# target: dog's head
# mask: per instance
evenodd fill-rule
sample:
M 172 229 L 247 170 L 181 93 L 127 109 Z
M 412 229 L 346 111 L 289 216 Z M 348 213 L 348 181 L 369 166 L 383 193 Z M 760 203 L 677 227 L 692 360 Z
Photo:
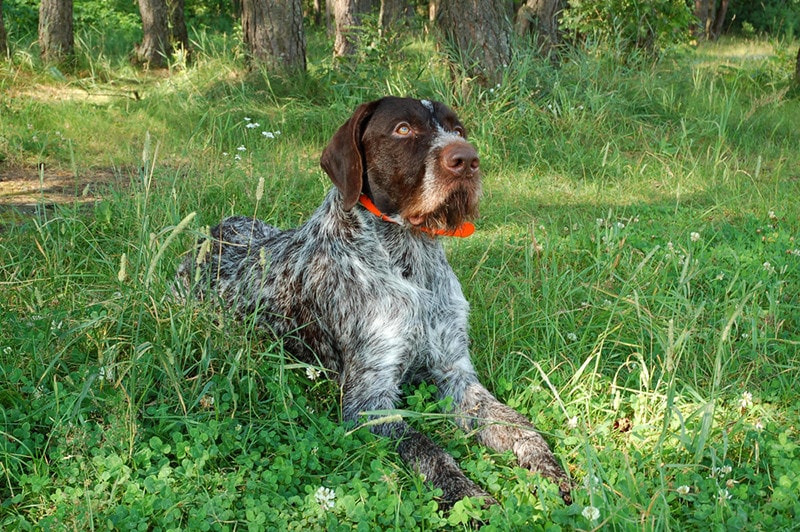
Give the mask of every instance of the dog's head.
M 399 216 L 413 227 L 434 230 L 453 229 L 476 216 L 481 187 L 478 153 L 467 141 L 465 129 L 454 112 L 440 102 L 392 97 L 382 99 L 359 106 L 353 115 L 336 133 L 322 154 L 321 165 L 340 192 L 345 210 L 352 209 L 362 193 L 367 195 L 382 213 L 391 216 Z

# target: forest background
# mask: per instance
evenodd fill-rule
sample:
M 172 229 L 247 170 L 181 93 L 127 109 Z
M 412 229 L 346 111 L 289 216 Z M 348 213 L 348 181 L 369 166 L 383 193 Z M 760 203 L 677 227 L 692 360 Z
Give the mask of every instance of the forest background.
M 147 0 L 2 0 L 0 82 L 0 529 L 64 529 L 223 530 L 242 529 L 585 529 L 796 529 L 800 514 L 800 409 L 795 398 L 800 379 L 800 102 L 798 95 L 800 0 L 744 1 L 613 0 L 592 2 L 454 0 L 450 2 Z M 472 354 L 481 378 L 498 397 L 529 416 L 546 436 L 575 481 L 575 504 L 564 507 L 555 487 L 457 431 L 430 383 L 411 388 L 396 412 L 436 439 L 501 503 L 487 509 L 468 499 L 443 513 L 425 482 L 402 464 L 391 443 L 341 424 L 339 389 L 316 368 L 296 362 L 277 341 L 209 305 L 177 303 L 169 294 L 176 265 L 195 240 L 227 214 L 251 214 L 283 228 L 303 223 L 331 186 L 317 164 L 323 146 L 359 103 L 388 94 L 440 99 L 457 109 L 481 154 L 485 193 L 476 235 L 444 244 L 471 306 Z

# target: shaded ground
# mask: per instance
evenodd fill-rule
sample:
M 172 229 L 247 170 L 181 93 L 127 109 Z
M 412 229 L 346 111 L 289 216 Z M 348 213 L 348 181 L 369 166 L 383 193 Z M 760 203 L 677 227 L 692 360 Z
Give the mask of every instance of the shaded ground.
M 120 178 L 111 170 L 93 170 L 86 172 L 79 172 L 77 177 L 73 171 L 56 168 L 44 168 L 0 165 L 0 206 L 30 207 L 39 204 L 47 205 L 68 202 L 90 202 L 98 200 L 111 184 L 116 184 Z

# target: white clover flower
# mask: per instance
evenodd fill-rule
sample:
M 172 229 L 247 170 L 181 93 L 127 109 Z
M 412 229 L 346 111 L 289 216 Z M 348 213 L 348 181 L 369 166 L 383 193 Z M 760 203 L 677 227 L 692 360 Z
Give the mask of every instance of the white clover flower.
M 225 158 L 226 157 L 230 154 L 227 152 L 222 152 L 222 154 Z
M 241 155 L 237 154 L 234 157 L 234 159 L 238 161 L 241 160 Z
M 576 342 L 578 339 L 577 335 L 573 332 L 571 332 L 567 334 L 567 339 L 571 342 Z
M 578 420 L 577 416 L 575 416 L 568 419 L 567 424 L 568 428 L 573 429 L 577 428 L 578 424 Z
M 98 377 L 106 380 L 110 382 L 113 382 L 115 378 L 115 374 L 113 366 L 103 366 L 99 368 Z
M 334 491 L 321 485 L 315 493 L 315 498 L 320 507 L 325 510 L 332 509 L 335 505 L 335 498 L 336 496 Z
M 617 229 L 619 229 L 620 230 L 625 228 L 625 224 L 622 222 L 617 222 L 616 225 Z
M 761 432 L 764 428 L 764 426 L 761 420 L 760 419 L 755 423 L 754 428 L 756 431 Z
M 247 148 L 243 145 L 239 145 L 241 146 L 237 147 L 237 151 L 243 152 L 247 150 Z
M 740 405 L 741 409 L 747 409 L 753 406 L 753 398 L 752 393 L 746 391 L 742 393 L 740 401 Z
M 688 495 L 690 492 L 690 487 L 687 485 L 682 485 L 676 488 L 677 493 L 683 496 Z
M 12 348 L 9 346 L 8 346 L 4 348 L 3 351 L 4 354 L 9 355 L 13 352 Z
M 255 122 L 248 122 L 245 127 L 249 129 L 253 129 L 259 127 L 260 125 L 259 123 Z
M 262 135 L 265 137 L 270 139 L 274 139 L 275 138 L 275 134 L 272 132 L 266 131 L 262 131 Z
M 250 122 L 251 120 L 251 118 L 249 117 L 244 117 L 244 119 L 246 122 Z
M 593 506 L 588 506 L 583 509 L 582 514 L 585 518 L 591 521 L 595 521 L 600 518 L 600 513 L 599 509 Z
M 691 232 L 690 237 L 690 238 L 692 242 L 696 242 L 700 241 L 701 237 L 699 232 Z
M 723 488 L 718 491 L 718 501 L 720 504 L 724 504 L 727 500 L 731 499 L 732 495 L 728 492 L 728 490 Z
M 313 367 L 309 366 L 307 366 L 305 371 L 307 376 L 310 380 L 315 381 L 321 375 L 321 371 Z

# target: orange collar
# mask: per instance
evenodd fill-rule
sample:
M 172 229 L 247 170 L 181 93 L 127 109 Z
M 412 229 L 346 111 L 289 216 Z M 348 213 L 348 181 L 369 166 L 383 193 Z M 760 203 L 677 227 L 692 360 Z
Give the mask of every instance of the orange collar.
M 423 227 L 418 227 L 419 230 L 435 236 L 442 236 L 467 237 L 471 236 L 475 231 L 475 226 L 470 222 L 464 222 L 458 227 L 452 230 L 446 229 L 435 229 Z M 382 220 L 388 222 L 399 224 L 399 222 L 383 213 L 376 206 L 365 194 L 361 194 L 359 201 L 367 210 Z

